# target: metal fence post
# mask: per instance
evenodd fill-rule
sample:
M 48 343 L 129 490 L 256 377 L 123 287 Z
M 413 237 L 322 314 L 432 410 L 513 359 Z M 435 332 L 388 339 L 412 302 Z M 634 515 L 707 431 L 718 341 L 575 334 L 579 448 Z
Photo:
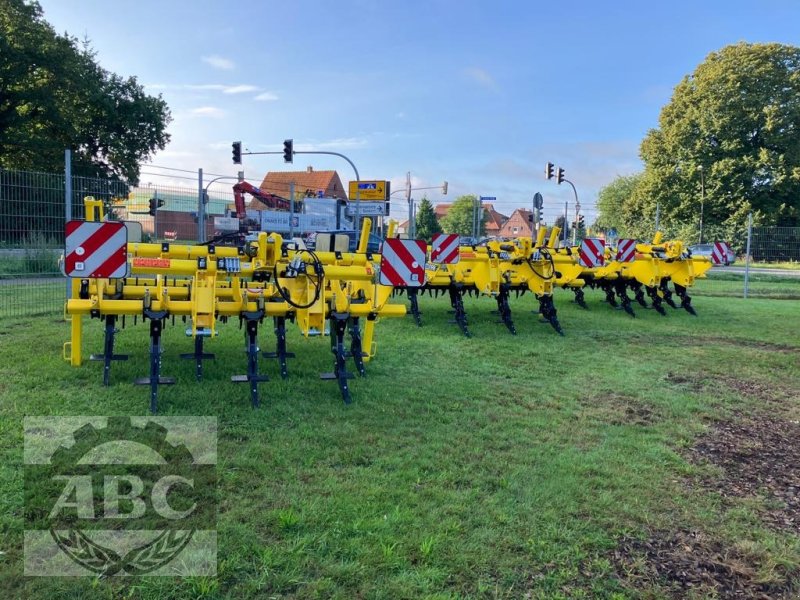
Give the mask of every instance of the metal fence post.
M 206 229 L 205 225 L 205 197 L 203 185 L 203 168 L 198 168 L 198 208 L 197 212 L 198 222 L 198 232 L 197 236 L 198 242 L 205 242 Z
M 65 223 L 72 219 L 72 185 L 71 162 L 71 149 L 67 148 L 64 155 L 65 157 Z M 71 280 L 67 277 L 65 284 L 65 296 L 67 300 L 71 299 Z
M 751 211 L 748 217 L 748 224 L 746 248 L 744 283 L 743 297 L 748 299 L 749 285 L 749 271 L 751 259 L 751 246 L 753 222 L 753 216 Z

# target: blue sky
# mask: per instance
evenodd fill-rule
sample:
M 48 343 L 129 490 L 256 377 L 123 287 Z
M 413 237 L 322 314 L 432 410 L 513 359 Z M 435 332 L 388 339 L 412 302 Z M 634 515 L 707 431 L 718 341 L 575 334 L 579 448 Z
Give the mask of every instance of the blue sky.
M 230 142 L 240 139 L 250 151 L 281 150 L 284 138 L 294 138 L 296 150 L 326 150 L 344 153 L 356 164 L 362 179 L 388 179 L 398 191 L 410 170 L 415 188 L 450 183 L 447 198 L 435 190 L 412 194 L 439 202 L 467 193 L 497 197 L 497 208 L 508 215 L 518 206 L 528 207 L 535 191 L 543 193 L 548 222 L 573 198 L 571 187 L 543 180 L 544 163 L 549 160 L 563 167 L 576 187 L 588 221 L 592 222 L 597 191 L 617 176 L 639 170 L 638 146 L 647 130 L 657 125 L 660 108 L 669 100 L 673 87 L 711 52 L 738 41 L 800 44 L 800 2 L 785 0 L 706 2 L 611 2 L 429 1 L 319 0 L 213 2 L 209 0 L 39 0 L 54 29 L 90 39 L 102 66 L 123 76 L 135 75 L 151 94 L 161 93 L 172 109 L 171 144 L 153 159 L 153 165 L 235 175 L 239 168 L 231 164 Z M 346 182 L 353 171 L 341 158 L 296 156 L 293 168 L 276 155 L 245 157 L 245 176 L 258 180 L 269 170 L 336 169 Z M 392 215 L 403 216 L 404 202 L 397 200 Z M 152 167 L 144 172 L 169 173 Z

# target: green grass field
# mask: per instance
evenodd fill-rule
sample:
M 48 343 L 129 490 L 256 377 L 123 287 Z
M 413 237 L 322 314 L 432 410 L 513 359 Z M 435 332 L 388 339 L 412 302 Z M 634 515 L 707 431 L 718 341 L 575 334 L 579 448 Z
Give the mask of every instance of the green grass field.
M 570 303 L 571 294 L 561 291 L 555 299 L 565 336 L 538 322 L 530 295 L 511 301 L 519 334 L 513 337 L 497 321 L 490 299 L 465 301 L 474 337 L 466 340 L 448 320 L 446 299 L 422 299 L 424 327 L 416 328 L 410 319 L 381 321 L 377 330 L 378 356 L 368 364 L 367 378 L 352 381 L 354 404 L 343 406 L 335 384 L 317 379 L 332 363 L 327 339 L 302 340 L 293 330 L 289 381 L 279 379 L 276 361 L 260 363 L 273 379 L 262 385 L 262 408 L 251 410 L 246 388 L 229 382 L 229 375 L 245 372 L 240 330 L 231 322 L 208 348 L 218 359 L 205 365 L 205 382 L 195 383 L 192 363 L 176 356 L 191 349 L 180 325 L 166 332 L 163 374 L 178 377 L 176 386 L 161 388 L 161 414 L 218 416 L 218 576 L 213 578 L 27 578 L 22 575 L 22 418 L 27 415 L 144 415 L 148 392 L 129 383 L 147 371 L 147 331 L 141 324 L 120 333 L 117 351 L 131 353 L 130 361 L 113 364 L 111 387 L 103 388 L 99 362 L 74 369 L 60 359 L 69 327 L 55 316 L 0 320 L 0 527 L 0 594 L 6 598 L 626 598 L 693 597 L 664 574 L 645 577 L 648 555 L 620 561 L 618 548 L 668 532 L 701 534 L 725 551 L 715 555 L 717 563 L 732 555 L 745 562 L 748 583 L 794 598 L 800 584 L 800 539 L 789 530 L 769 526 L 762 518 L 772 499 L 725 497 L 697 482 L 723 477 L 718 468 L 689 460 L 689 448 L 718 422 L 736 421 L 768 410 L 795 420 L 800 406 L 800 302 L 695 297 L 698 318 L 674 309 L 665 317 L 640 308 L 635 319 L 602 304 L 599 292 L 587 292 L 590 311 Z M 88 322 L 84 353 L 101 350 L 102 323 Z M 275 344 L 270 326 L 263 327 L 262 348 Z M 694 597 L 714 597 L 715 589 L 699 586 Z

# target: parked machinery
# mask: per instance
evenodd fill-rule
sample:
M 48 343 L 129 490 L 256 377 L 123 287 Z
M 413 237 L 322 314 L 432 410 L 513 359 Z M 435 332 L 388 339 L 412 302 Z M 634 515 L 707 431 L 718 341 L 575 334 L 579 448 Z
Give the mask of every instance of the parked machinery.
M 459 246 L 457 261 L 439 264 L 429 261 L 426 265 L 426 283 L 419 288 L 406 288 L 410 303 L 410 311 L 417 324 L 422 325 L 417 294 L 427 292 L 437 298 L 441 294 L 448 294 L 455 316 L 455 322 L 467 338 L 471 335 L 463 302 L 463 295 L 487 296 L 495 299 L 501 320 L 512 334 L 516 334 L 516 327 L 512 319 L 509 298 L 512 291 L 518 296 L 529 291 L 539 300 L 539 313 L 558 333 L 564 335 L 557 317 L 557 311 L 553 302 L 553 288 L 558 278 L 556 262 L 549 248 L 544 245 L 544 229 L 538 239 L 520 238 L 507 242 L 492 241 L 483 246 Z
M 247 374 L 233 377 L 232 381 L 248 383 L 253 406 L 259 405 L 258 384 L 268 379 L 258 371 L 258 329 L 266 318 L 272 318 L 277 339 L 275 351 L 264 355 L 278 359 L 282 377 L 288 376 L 286 337 L 286 320 L 295 322 L 305 336 L 330 333 L 335 370 L 322 378 L 337 380 L 344 402 L 351 401 L 346 363 L 351 357 L 359 374 L 365 374 L 365 364 L 375 354 L 374 329 L 377 318 L 404 316 L 405 306 L 389 303 L 392 287 L 377 284 L 375 258 L 359 247 L 357 252 L 293 250 L 285 246 L 280 235 L 260 232 L 254 240 L 236 248 L 210 245 L 127 244 L 127 274 L 123 277 L 74 277 L 71 296 L 64 309 L 71 318 L 71 341 L 65 344 L 65 356 L 74 366 L 81 365 L 82 317 L 87 315 L 105 321 L 104 353 L 91 359 L 104 361 L 104 384 L 109 383 L 111 361 L 127 359 L 113 352 L 118 320 L 130 317 L 150 322 L 150 375 L 136 382 L 150 386 L 150 409 L 156 412 L 158 386 L 175 382 L 161 375 L 163 331 L 168 319 L 179 317 L 187 323 L 186 334 L 194 340 L 194 352 L 181 357 L 196 360 L 196 378 L 201 379 L 203 361 L 214 357 L 204 351 L 204 340 L 214 338 L 220 323 L 236 317 L 246 333 Z M 102 203 L 87 198 L 87 221 L 102 221 Z M 361 239 L 364 246 L 371 223 L 365 219 Z M 91 238 L 78 248 L 85 253 L 90 251 Z

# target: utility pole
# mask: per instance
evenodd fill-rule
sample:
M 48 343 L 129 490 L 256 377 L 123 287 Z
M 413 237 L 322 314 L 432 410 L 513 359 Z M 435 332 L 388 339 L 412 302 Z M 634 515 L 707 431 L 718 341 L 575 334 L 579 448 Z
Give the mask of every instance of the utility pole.
M 406 197 L 408 205 L 408 239 L 413 239 L 413 235 L 415 228 L 414 217 L 413 204 L 411 196 L 411 177 L 410 172 L 407 172 L 406 185 Z
M 660 217 L 660 203 L 657 203 L 656 207 L 655 222 L 655 231 L 657 232 L 659 231 Z
M 704 174 L 703 167 L 701 164 L 698 168 L 700 172 L 701 182 L 701 201 L 700 210 L 699 233 L 699 243 L 703 244 L 703 228 L 704 198 L 705 194 L 704 189 Z
M 573 228 L 573 237 L 572 242 L 573 246 L 577 244 L 577 238 L 578 220 L 581 206 L 576 200 L 575 211 L 575 220 Z
M 295 183 L 293 180 L 290 184 L 290 203 L 289 226 L 289 237 L 291 240 L 294 236 L 294 222 L 295 200 Z
M 563 226 L 564 224 L 563 239 L 563 243 L 565 247 L 568 245 L 568 240 L 567 236 L 568 232 L 568 201 L 565 201 L 564 221 Z

